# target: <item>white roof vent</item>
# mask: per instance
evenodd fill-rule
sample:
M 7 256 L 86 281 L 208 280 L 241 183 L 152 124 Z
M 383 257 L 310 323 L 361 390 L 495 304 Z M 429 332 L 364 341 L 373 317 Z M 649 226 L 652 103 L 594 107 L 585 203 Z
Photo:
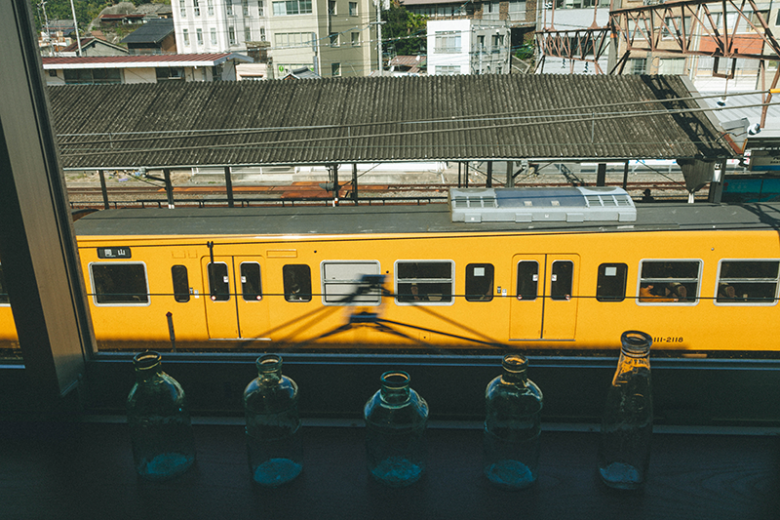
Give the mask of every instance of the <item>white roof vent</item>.
M 628 222 L 636 220 L 636 209 L 632 200 L 624 189 L 613 187 L 572 187 L 568 188 L 504 188 L 466 189 L 454 188 L 450 189 L 450 200 L 453 222 L 529 222 L 548 221 L 571 222 L 611 221 Z

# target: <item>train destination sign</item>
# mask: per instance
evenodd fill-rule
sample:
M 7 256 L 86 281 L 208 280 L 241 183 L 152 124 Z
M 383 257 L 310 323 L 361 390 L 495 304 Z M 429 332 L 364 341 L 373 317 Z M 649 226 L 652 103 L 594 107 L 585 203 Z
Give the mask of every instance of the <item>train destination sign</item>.
M 110 247 L 106 248 L 98 248 L 98 257 L 102 259 L 127 259 L 131 258 L 131 251 L 129 247 Z

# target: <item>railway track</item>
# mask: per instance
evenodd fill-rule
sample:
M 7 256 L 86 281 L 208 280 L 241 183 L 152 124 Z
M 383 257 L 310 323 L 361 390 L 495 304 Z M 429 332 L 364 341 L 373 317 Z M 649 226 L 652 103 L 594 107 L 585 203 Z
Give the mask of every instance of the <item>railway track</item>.
M 317 183 L 299 183 L 287 186 L 232 186 L 233 195 L 263 194 L 283 197 L 288 196 L 296 197 L 301 192 L 330 196 L 331 192 L 324 189 Z M 457 186 L 449 184 L 435 185 L 398 184 L 394 185 L 369 185 L 359 186 L 359 192 L 372 195 L 387 193 L 395 194 L 429 192 L 440 193 Z M 125 187 L 108 187 L 106 191 L 110 199 L 117 197 L 165 195 L 167 190 L 161 186 L 129 186 Z M 225 186 L 173 186 L 174 196 L 224 196 L 227 192 Z M 655 182 L 631 183 L 627 188 L 630 193 L 641 192 L 647 189 L 662 192 L 672 191 L 676 192 L 685 191 L 684 185 L 677 182 Z M 68 187 L 68 192 L 71 197 L 95 197 L 102 200 L 102 189 L 96 186 Z M 558 183 L 538 183 L 517 185 L 529 187 L 564 187 L 572 184 L 556 182 Z M 350 185 L 345 183 L 340 190 L 340 195 L 350 191 Z M 622 183 L 607 183 L 607 186 L 622 186 Z M 473 184 L 469 187 L 484 187 L 485 184 Z M 494 187 L 503 187 L 500 183 Z

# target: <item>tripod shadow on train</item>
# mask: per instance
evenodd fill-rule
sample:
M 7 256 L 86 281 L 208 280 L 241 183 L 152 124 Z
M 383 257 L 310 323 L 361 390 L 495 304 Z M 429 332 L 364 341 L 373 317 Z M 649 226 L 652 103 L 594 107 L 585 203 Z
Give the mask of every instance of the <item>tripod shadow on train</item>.
M 404 329 L 423 333 L 434 334 L 458 341 L 470 343 L 480 347 L 505 348 L 503 344 L 496 342 L 489 337 L 471 328 L 467 327 L 428 308 L 416 305 L 411 305 L 432 317 L 459 328 L 473 335 L 473 337 L 450 333 L 426 327 L 381 318 L 380 312 L 352 312 L 345 323 L 337 326 L 313 338 L 291 345 L 289 349 L 308 345 L 321 339 L 332 337 L 342 333 L 360 328 L 369 328 L 380 333 L 393 335 L 413 342 L 439 353 L 453 353 L 449 350 L 440 348 L 418 337 L 416 338 L 404 331 Z M 342 305 L 349 305 L 360 300 L 360 297 L 370 293 L 380 293 L 383 301 L 388 298 L 393 299 L 397 295 L 384 287 L 384 275 L 363 275 L 356 290 L 341 299 L 338 303 Z

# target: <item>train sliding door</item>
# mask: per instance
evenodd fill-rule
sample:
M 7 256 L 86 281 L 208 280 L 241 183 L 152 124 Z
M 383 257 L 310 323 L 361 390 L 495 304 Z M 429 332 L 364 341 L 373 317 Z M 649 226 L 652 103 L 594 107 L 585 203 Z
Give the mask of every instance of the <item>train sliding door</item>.
M 578 255 L 528 254 L 530 255 L 514 255 L 513 262 L 512 285 L 514 292 L 511 304 L 510 329 L 510 340 L 569 340 L 574 339 L 578 301 Z
M 265 273 L 263 258 L 258 256 L 247 257 L 227 256 L 215 256 L 213 262 L 207 257 L 202 259 L 204 286 L 209 289 L 206 298 L 206 312 L 209 335 L 210 339 L 262 339 L 269 327 L 268 304 L 263 292 L 262 277 Z

